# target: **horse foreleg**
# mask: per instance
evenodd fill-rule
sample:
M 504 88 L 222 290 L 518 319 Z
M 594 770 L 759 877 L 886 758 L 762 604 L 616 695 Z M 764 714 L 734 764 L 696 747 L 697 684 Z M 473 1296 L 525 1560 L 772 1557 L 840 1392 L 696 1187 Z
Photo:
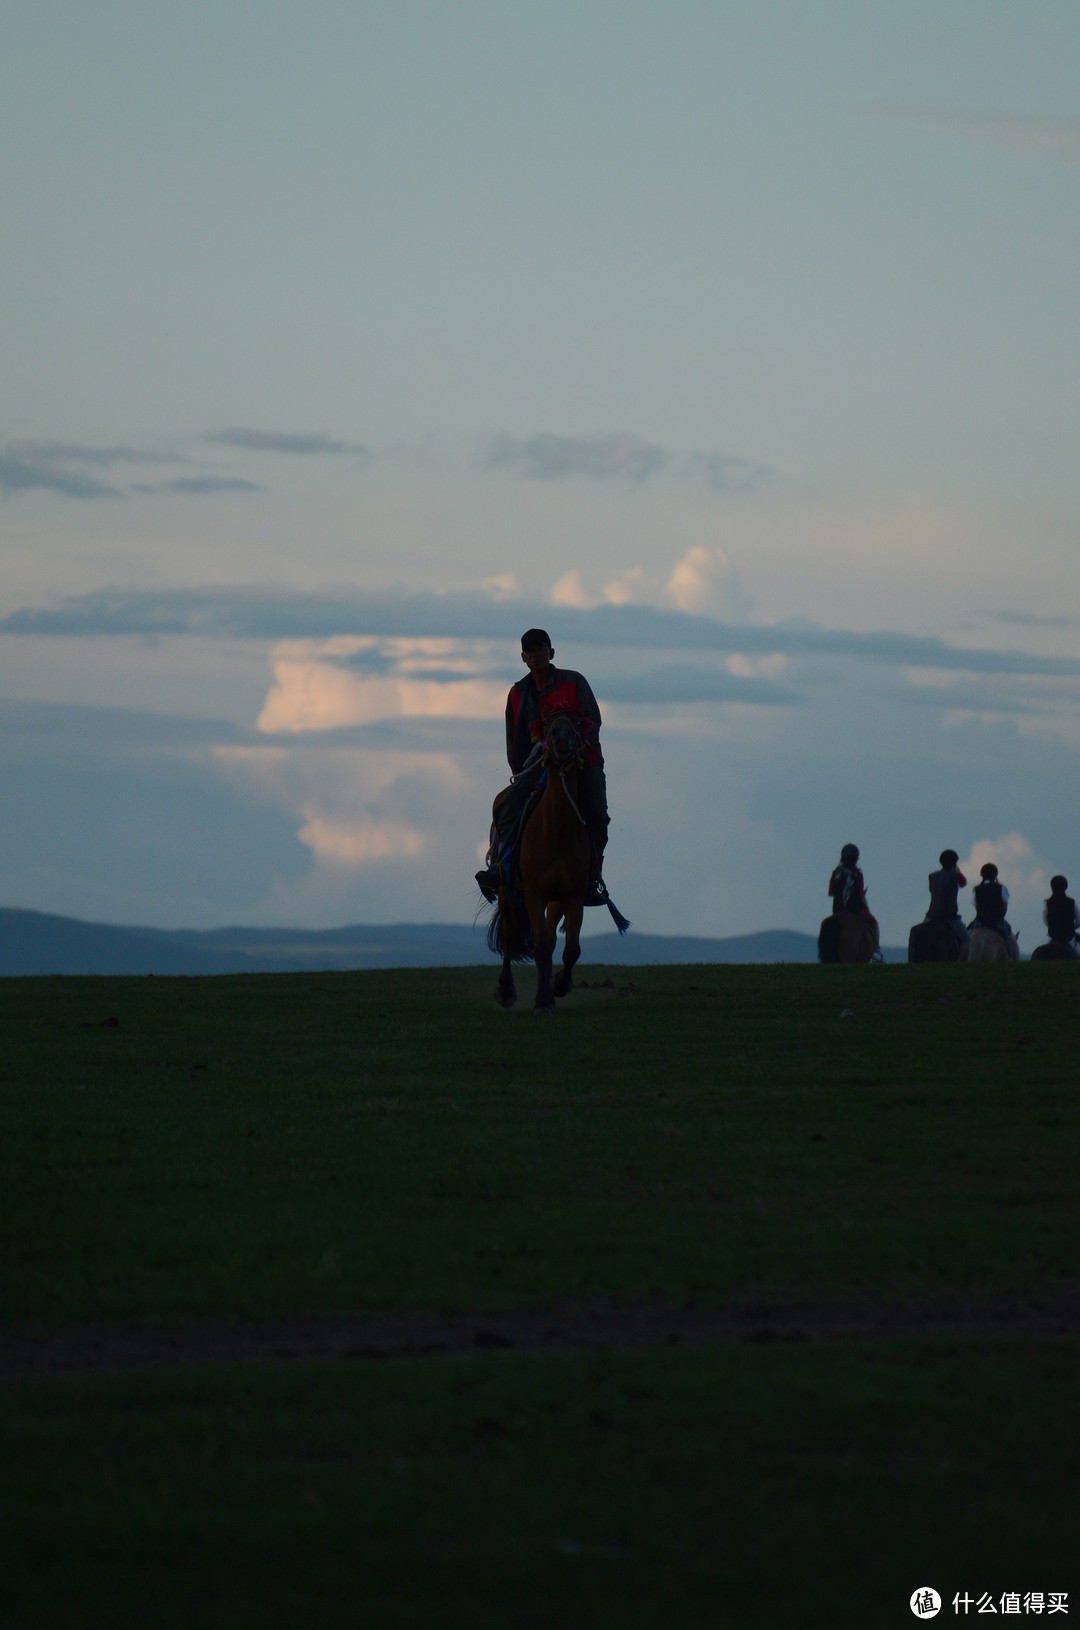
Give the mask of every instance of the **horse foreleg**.
M 537 971 L 537 988 L 533 1011 L 539 1014 L 552 1014 L 555 1009 L 555 995 L 552 983 L 552 941 L 549 937 L 543 900 L 528 900 L 528 907 L 534 942 L 534 955 Z
M 571 993 L 573 986 L 573 969 L 580 956 L 580 932 L 583 916 L 583 902 L 576 902 L 567 908 L 565 915 L 565 939 L 561 970 L 554 980 L 554 993 L 556 997 L 564 997 Z

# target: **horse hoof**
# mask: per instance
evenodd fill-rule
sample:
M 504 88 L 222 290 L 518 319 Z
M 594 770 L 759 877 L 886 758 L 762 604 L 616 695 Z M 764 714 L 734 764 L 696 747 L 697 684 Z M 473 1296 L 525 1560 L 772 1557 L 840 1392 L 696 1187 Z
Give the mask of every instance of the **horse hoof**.
M 512 988 L 507 992 L 500 986 L 496 986 L 494 993 L 494 998 L 499 1005 L 505 1009 L 511 1008 L 515 1005 L 516 999 L 516 990 Z
M 534 1014 L 538 1017 L 549 1018 L 554 1016 L 556 1011 L 554 1005 L 550 1006 L 538 1006 L 534 1006 Z
M 569 977 L 560 977 L 555 980 L 554 987 L 554 993 L 557 998 L 563 998 L 569 995 L 573 988 L 573 980 Z

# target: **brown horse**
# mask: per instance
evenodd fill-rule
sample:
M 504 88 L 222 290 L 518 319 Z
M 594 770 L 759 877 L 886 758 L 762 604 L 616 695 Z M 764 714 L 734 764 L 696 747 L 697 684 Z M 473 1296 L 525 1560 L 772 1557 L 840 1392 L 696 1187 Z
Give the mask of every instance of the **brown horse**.
M 1080 956 L 1072 943 L 1057 941 L 1049 941 L 1033 949 L 1031 956 L 1031 961 L 1054 960 L 1080 960 Z
M 579 799 L 578 772 L 582 766 L 583 740 L 576 722 L 567 714 L 550 715 L 543 733 L 546 785 L 523 830 L 520 847 L 521 899 L 512 899 L 504 886 L 497 905 L 496 942 L 503 955 L 503 965 L 494 995 L 501 1006 L 511 1007 L 517 999 L 511 964 L 532 954 L 538 971 L 534 1010 L 545 1016 L 555 1012 L 555 998 L 569 995 L 573 985 L 572 970 L 580 956 L 580 932 L 589 877 L 591 845 Z M 565 944 L 561 972 L 552 980 L 553 955 L 560 918 L 565 921 Z
M 908 963 L 914 963 L 967 961 L 968 948 L 951 929 L 946 920 L 925 919 L 911 928 L 908 943 Z
M 870 963 L 876 956 L 880 959 L 876 920 L 871 919 L 873 925 L 860 915 L 850 911 L 839 911 L 822 920 L 818 938 L 818 959 L 824 963 Z

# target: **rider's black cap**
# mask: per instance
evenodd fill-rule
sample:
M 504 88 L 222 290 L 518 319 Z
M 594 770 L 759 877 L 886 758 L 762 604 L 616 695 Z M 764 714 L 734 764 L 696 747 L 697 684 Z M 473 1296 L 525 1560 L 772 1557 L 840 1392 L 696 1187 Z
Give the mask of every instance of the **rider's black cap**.
M 538 628 L 530 628 L 521 636 L 521 648 L 523 652 L 535 647 L 540 646 L 550 649 L 552 644 L 549 634 L 545 630 Z

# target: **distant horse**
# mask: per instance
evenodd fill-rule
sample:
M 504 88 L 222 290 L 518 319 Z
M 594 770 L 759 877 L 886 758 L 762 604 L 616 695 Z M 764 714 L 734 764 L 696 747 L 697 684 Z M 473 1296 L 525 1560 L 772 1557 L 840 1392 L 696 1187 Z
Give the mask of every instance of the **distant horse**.
M 982 926 L 977 923 L 971 927 L 968 962 L 996 962 L 1020 959 L 1019 946 L 1014 936 L 1005 937 L 994 930 Z
M 1049 941 L 1033 949 L 1031 956 L 1031 961 L 1052 960 L 1080 960 L 1080 955 L 1073 944 L 1059 941 Z
M 953 962 L 967 959 L 967 948 L 951 930 L 947 923 L 941 920 L 925 919 L 910 929 L 908 944 L 908 963 Z
M 847 911 L 840 911 L 825 918 L 821 923 L 818 939 L 818 957 L 822 963 L 869 963 L 879 953 L 878 936 L 863 916 Z
M 550 715 L 543 732 L 546 784 L 525 825 L 520 841 L 520 897 L 504 885 L 489 930 L 489 945 L 502 954 L 503 964 L 495 992 L 496 1002 L 507 1008 L 515 1005 L 516 993 L 511 964 L 533 956 L 537 970 L 537 987 L 534 1008 L 538 1014 L 554 1014 L 556 997 L 568 996 L 573 986 L 572 970 L 580 955 L 580 932 L 590 871 L 591 843 L 579 803 L 579 771 L 583 764 L 583 737 L 573 718 L 566 714 Z M 565 921 L 565 944 L 561 970 L 553 981 L 552 964 L 559 919 Z

